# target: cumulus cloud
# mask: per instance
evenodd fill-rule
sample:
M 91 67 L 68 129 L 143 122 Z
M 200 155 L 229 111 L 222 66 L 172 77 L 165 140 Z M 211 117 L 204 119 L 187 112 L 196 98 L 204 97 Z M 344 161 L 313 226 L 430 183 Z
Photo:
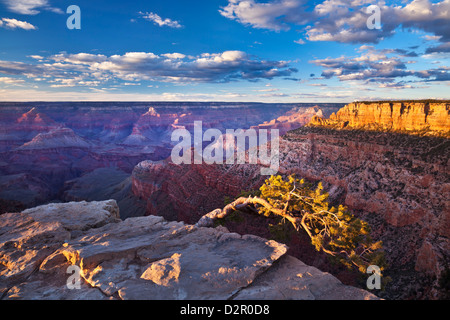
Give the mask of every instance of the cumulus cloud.
M 11 61 L 0 61 L 0 74 L 15 75 L 24 75 L 30 78 L 46 78 L 54 87 L 71 86 L 96 86 L 109 81 L 121 82 L 155 81 L 181 83 L 218 82 L 227 82 L 243 80 L 256 81 L 263 79 L 271 79 L 279 77 L 288 77 L 298 70 L 291 68 L 287 61 L 270 61 L 259 59 L 240 51 L 226 51 L 221 53 L 205 53 L 198 56 L 189 56 L 179 53 L 170 53 L 158 55 L 150 52 L 129 52 L 122 55 L 116 55 L 108 56 L 100 54 L 79 53 L 75 54 L 62 53 L 50 56 L 33 64 Z
M 183 59 L 187 56 L 186 55 L 179 53 L 168 53 L 166 54 L 162 54 L 162 56 L 164 56 L 170 59 Z
M 410 28 L 425 31 L 441 37 L 441 41 L 446 41 L 450 36 L 450 31 L 448 27 L 450 20 L 450 0 L 443 0 L 439 2 L 433 3 L 429 0 L 416 0 L 410 1 L 404 5 L 386 5 L 384 1 L 351 1 L 349 6 L 348 1 L 332 0 L 328 0 L 316 6 L 314 11 L 318 19 L 311 28 L 307 30 L 308 40 L 315 41 L 334 41 L 346 43 L 376 43 L 385 38 L 394 35 L 397 28 Z M 380 9 L 381 19 L 381 29 L 375 29 L 371 30 L 367 28 L 366 23 L 369 15 L 366 11 L 368 4 L 378 5 Z
M 9 77 L 0 77 L 0 83 L 7 84 L 18 84 L 23 83 L 26 81 L 22 79 L 18 79 Z
M 184 27 L 180 24 L 180 22 L 167 18 L 163 19 L 157 14 L 152 12 L 146 13 L 140 12 L 143 18 L 154 23 L 156 25 L 163 27 L 165 26 L 173 28 L 180 28 Z
M 2 0 L 5 4 L 8 9 L 12 12 L 27 15 L 34 15 L 38 14 L 41 10 L 45 10 L 50 11 L 61 14 L 64 13 L 61 9 L 50 6 L 48 0 Z
M 288 30 L 290 29 L 289 23 L 297 24 L 301 24 L 305 22 L 305 17 L 303 8 L 304 0 L 276 0 L 274 1 L 261 3 L 254 0 L 229 0 L 228 6 L 221 8 L 220 12 L 224 17 L 235 20 L 243 24 L 251 26 L 255 28 L 268 29 L 277 31 Z
M 20 21 L 15 19 L 6 18 L 2 18 L 1 20 L 0 18 L 0 27 L 11 29 L 17 29 L 32 30 L 36 30 L 37 28 L 33 25 L 30 23 L 24 21 Z
M 307 40 L 312 41 L 332 41 L 344 43 L 377 43 L 383 39 L 392 36 L 398 28 L 408 28 L 425 31 L 437 37 L 443 42 L 450 41 L 450 0 L 443 0 L 435 2 L 428 0 L 410 0 L 402 1 L 403 4 L 395 4 L 387 5 L 385 1 L 361 0 L 328 0 L 309 3 L 303 0 L 275 0 L 263 2 L 257 2 L 257 0 L 228 0 L 228 5 L 220 10 L 221 14 L 228 18 L 256 28 L 278 31 L 287 31 L 293 26 L 302 26 Z M 376 5 L 380 8 L 381 16 L 381 29 L 367 29 L 367 20 L 371 14 L 366 12 L 369 5 Z
M 317 59 L 310 62 L 324 68 L 321 77 L 328 79 L 335 77 L 342 81 L 362 81 L 365 83 L 377 83 L 381 87 L 407 87 L 406 81 L 398 81 L 399 78 L 412 77 L 416 78 L 416 81 L 446 81 L 450 80 L 450 75 L 449 68 L 443 68 L 417 71 L 411 70 L 406 66 L 413 61 L 404 61 L 401 57 L 408 57 L 408 52 L 400 56 L 396 50 L 387 49 L 377 50 L 371 46 L 363 46 L 359 48 L 360 55 L 351 57 L 343 56 L 336 58 Z

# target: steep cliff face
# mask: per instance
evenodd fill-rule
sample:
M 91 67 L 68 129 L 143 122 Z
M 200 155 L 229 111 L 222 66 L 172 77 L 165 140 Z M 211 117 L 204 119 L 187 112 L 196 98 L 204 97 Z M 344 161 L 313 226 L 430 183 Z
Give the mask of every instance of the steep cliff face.
M 342 190 L 344 203 L 372 223 L 374 234 L 385 243 L 392 272 L 398 280 L 403 277 L 401 271 L 414 270 L 416 276 L 428 275 L 439 278 L 449 265 L 450 239 L 449 229 L 450 205 L 448 201 L 450 193 L 449 161 L 450 157 L 450 140 L 443 138 L 421 137 L 397 134 L 361 131 L 357 132 L 332 130 L 324 128 L 306 128 L 289 133 L 285 138 L 287 142 L 281 151 L 284 171 L 315 180 L 325 181 L 332 187 L 337 187 Z M 417 292 L 416 294 L 434 295 L 430 292 Z
M 184 221 L 188 223 L 195 223 L 205 213 L 216 208 L 223 207 L 225 196 L 236 196 L 242 191 L 260 181 L 261 175 L 255 175 L 252 167 L 233 167 L 213 165 L 176 165 L 168 159 L 162 161 L 143 161 L 134 168 L 132 175 L 132 188 L 133 194 L 147 202 L 147 214 L 160 215 L 170 220 Z M 246 170 L 252 175 L 246 175 Z
M 325 125 L 345 128 L 368 129 L 413 132 L 426 132 L 431 135 L 448 135 L 450 124 L 449 116 L 450 112 L 450 101 L 418 101 L 416 102 L 360 102 L 350 103 L 336 113 L 331 115 L 327 121 L 315 116 L 312 125 Z

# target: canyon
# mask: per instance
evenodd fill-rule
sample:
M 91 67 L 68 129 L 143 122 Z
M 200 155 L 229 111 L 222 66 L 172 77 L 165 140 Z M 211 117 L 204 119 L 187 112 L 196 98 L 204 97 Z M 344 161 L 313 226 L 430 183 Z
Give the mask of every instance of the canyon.
M 174 130 L 181 128 L 193 131 L 194 121 L 202 121 L 205 130 L 215 128 L 224 131 L 228 129 L 241 129 L 276 126 L 283 133 L 290 129 L 299 127 L 309 122 L 312 116 L 337 111 L 341 105 L 337 104 L 322 104 L 320 109 L 313 104 L 213 103 L 172 103 L 168 102 L 142 103 L 105 103 L 101 102 L 83 103 L 68 102 L 64 103 L 49 102 L 41 103 L 0 103 L 0 213 L 16 211 L 52 201 L 89 200 L 108 200 L 109 194 L 93 199 L 89 198 L 89 193 L 81 194 L 80 184 L 96 175 L 98 169 L 102 169 L 102 179 L 113 180 L 124 174 L 130 175 L 135 166 L 140 162 L 146 160 L 162 160 L 169 157 L 174 144 L 171 140 L 171 135 Z M 118 199 L 123 217 L 130 215 L 141 215 L 142 211 L 131 209 L 129 205 L 122 205 L 122 199 Z M 133 203 L 132 194 L 124 195 L 132 183 L 124 181 L 121 194 L 128 198 L 127 204 Z M 99 183 L 97 193 L 107 189 Z M 77 187 L 77 193 L 70 190 L 71 186 Z
M 255 236 L 232 233 L 222 227 L 208 228 L 176 222 L 169 222 L 158 216 L 136 217 L 122 220 L 115 199 L 97 202 L 74 202 L 45 205 L 26 210 L 20 213 L 7 213 L 0 216 L 0 299 L 7 300 L 27 299 L 40 300 L 272 300 L 278 299 L 315 300 L 377 300 L 376 296 L 364 290 L 344 285 L 332 275 L 309 266 L 297 259 L 286 254 L 286 245 Z
M 279 175 L 295 174 L 314 183 L 322 182 L 333 205 L 344 204 L 357 216 L 369 223 L 375 240 L 382 240 L 389 266 L 384 275 L 391 278 L 384 291 L 374 293 L 386 299 L 441 299 L 449 296 L 448 286 L 450 270 L 450 181 L 449 172 L 450 158 L 449 125 L 450 101 L 387 101 L 381 102 L 358 102 L 347 104 L 289 105 L 197 103 L 103 104 L 75 103 L 1 106 L 0 153 L 0 206 L 7 218 L 15 212 L 28 221 L 26 208 L 49 202 L 88 201 L 108 201 L 114 199 L 119 217 L 130 225 L 143 219 L 151 224 L 167 223 L 190 229 L 203 215 L 217 208 L 222 208 L 226 200 L 236 197 L 242 192 L 258 189 L 267 177 L 260 174 L 261 164 L 174 164 L 169 157 L 171 148 L 170 133 L 179 128 L 193 129 L 194 121 L 202 121 L 205 129 L 214 128 L 221 130 L 242 128 L 279 129 L 282 136 L 279 142 Z M 282 241 L 285 252 L 282 256 L 332 274 L 345 285 L 362 286 L 355 279 L 356 275 L 331 263 L 326 255 L 317 252 L 300 233 Z M 248 214 L 240 221 L 224 221 L 223 232 L 274 240 L 268 229 L 271 220 Z M 119 290 L 107 286 L 108 275 L 99 275 L 99 282 L 95 282 L 96 273 L 91 270 L 88 274 L 103 292 L 116 292 L 109 296 L 122 297 Z M 179 257 L 173 252 L 158 264 L 177 264 Z M 105 262 L 106 274 L 112 274 L 113 262 Z M 67 264 L 59 252 L 52 261 Z M 142 262 L 135 269 L 145 274 Z M 276 273 L 264 272 L 264 276 L 276 277 Z M 176 291 L 171 290 L 168 297 L 173 298 Z M 101 227 L 113 228 L 109 222 Z M 9 296 L 16 290 L 7 289 Z M 120 269 L 121 276 L 128 271 Z M 43 262 L 41 258 L 35 268 Z

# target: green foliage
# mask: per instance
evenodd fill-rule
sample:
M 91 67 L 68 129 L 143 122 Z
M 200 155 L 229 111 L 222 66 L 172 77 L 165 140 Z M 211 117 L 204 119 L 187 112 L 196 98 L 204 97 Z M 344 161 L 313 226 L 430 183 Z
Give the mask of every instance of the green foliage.
M 279 218 L 277 218 L 275 223 L 269 223 L 269 230 L 271 237 L 271 239 L 284 243 L 288 242 L 296 231 L 291 224 L 287 223 L 285 219 Z
M 245 220 L 241 213 L 239 211 L 235 211 L 226 217 L 226 219 L 218 219 L 214 221 L 214 227 L 221 226 L 225 226 L 226 224 L 226 222 L 234 222 L 241 223 Z
M 378 265 L 382 271 L 386 265 L 381 242 L 374 242 L 370 235 L 370 228 L 368 223 L 353 216 L 345 206 L 331 207 L 328 202 L 328 193 L 324 192 L 322 183 L 318 184 L 316 188 L 302 179 L 298 179 L 292 174 L 285 179 L 278 175 L 270 177 L 260 189 L 262 199 L 266 201 L 274 208 L 258 207 L 259 213 L 267 217 L 273 215 L 275 209 L 282 210 L 287 216 L 298 217 L 301 222 L 293 227 L 301 228 L 308 233 L 312 244 L 317 251 L 323 251 L 333 256 L 348 267 L 356 266 L 363 273 L 370 264 Z M 272 226 L 275 231 L 283 231 L 282 226 Z

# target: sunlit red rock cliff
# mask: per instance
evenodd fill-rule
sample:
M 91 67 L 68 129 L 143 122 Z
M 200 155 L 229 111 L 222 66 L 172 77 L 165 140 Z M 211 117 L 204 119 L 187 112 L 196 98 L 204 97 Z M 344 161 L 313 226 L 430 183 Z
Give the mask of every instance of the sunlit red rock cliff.
M 438 135 L 448 135 L 450 125 L 450 121 L 448 116 L 450 111 L 450 103 L 437 101 L 407 101 L 403 102 L 359 102 L 348 104 L 337 112 L 332 114 L 329 119 L 324 120 L 323 117 L 315 116 L 312 120 L 311 125 L 325 125 L 345 128 L 343 127 L 358 129 L 368 129 L 384 131 L 391 131 L 411 133 L 424 133 Z

